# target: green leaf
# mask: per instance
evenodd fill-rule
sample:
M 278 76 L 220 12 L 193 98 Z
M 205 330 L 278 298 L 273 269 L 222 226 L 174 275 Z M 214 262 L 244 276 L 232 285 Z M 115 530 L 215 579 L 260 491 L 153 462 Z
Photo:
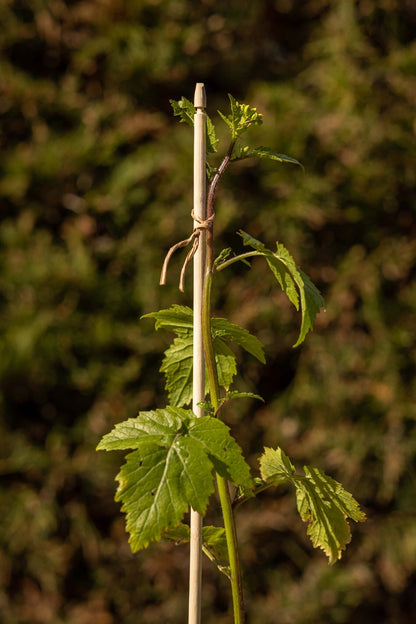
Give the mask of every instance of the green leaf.
M 212 318 L 212 329 L 214 337 L 222 337 L 231 341 L 236 344 L 240 345 L 243 349 L 252 355 L 261 362 L 265 363 L 264 347 L 260 341 L 246 330 L 238 326 L 223 318 Z
M 208 557 L 218 568 L 222 572 L 229 577 L 230 572 L 229 565 L 228 548 L 226 538 L 226 533 L 224 527 L 206 526 L 202 526 L 202 541 L 203 551 Z M 163 539 L 174 541 L 177 545 L 190 542 L 190 529 L 188 525 L 181 523 L 176 528 L 166 530 L 163 534 Z
M 225 400 L 229 400 L 237 398 L 250 398 L 259 400 L 263 402 L 264 404 L 264 399 L 259 395 L 249 392 L 230 391 L 232 392 L 227 392 L 225 399 Z
M 263 256 L 266 260 L 268 265 L 279 284 L 297 310 L 299 310 L 299 302 L 300 300 L 301 318 L 301 326 L 298 339 L 294 346 L 295 347 L 302 343 L 309 331 L 313 329 L 313 325 L 317 314 L 324 305 L 324 301 L 319 291 L 314 285 L 306 274 L 297 267 L 294 260 L 286 248 L 281 243 L 276 243 L 276 252 L 269 251 L 262 243 L 245 232 L 241 230 L 238 233 L 243 239 L 244 244 L 253 248 L 257 251 L 259 256 Z
M 183 95 L 179 101 L 170 100 L 171 107 L 172 105 L 174 115 L 180 117 L 180 122 L 184 122 L 193 127 L 194 123 L 194 117 L 196 110 L 192 102 L 191 102 L 186 98 Z
M 217 148 L 219 141 L 217 137 L 214 125 L 212 121 L 208 115 L 207 118 L 207 124 L 206 128 L 207 134 L 207 153 L 217 153 Z
M 356 521 L 361 521 L 365 520 L 365 514 L 360 510 L 357 502 L 341 485 L 323 472 L 316 468 L 305 466 L 304 469 L 307 479 L 295 482 L 297 498 L 297 505 L 300 516 L 308 525 L 307 533 L 310 537 L 314 547 L 320 547 L 328 557 L 330 564 L 341 558 L 342 552 L 351 538 L 350 528 L 346 518 L 350 518 Z
M 162 538 L 170 541 L 174 541 L 177 545 L 189 542 L 190 536 L 190 529 L 188 525 L 183 523 L 179 523 L 176 527 L 171 527 L 167 529 L 163 532 Z
M 140 448 L 144 439 L 149 443 L 156 444 L 161 446 L 168 445 L 172 443 L 177 431 L 181 430 L 185 412 L 188 414 L 186 410 L 180 410 L 170 407 L 165 410 L 153 410 L 139 413 L 139 417 L 129 419 L 120 423 L 116 424 L 112 431 L 104 436 L 97 447 L 97 450 L 104 450 L 108 451 L 117 450 L 124 450 L 128 449 L 133 450 Z
M 206 526 L 202 528 L 202 533 L 203 551 L 217 567 L 222 572 L 230 579 L 230 571 L 228 549 L 226 538 L 226 533 L 223 527 Z
M 175 529 L 190 505 L 201 514 L 205 513 L 209 498 L 214 490 L 213 468 L 223 477 L 242 487 L 249 488 L 253 485 L 249 468 L 242 455 L 241 449 L 231 435 L 228 427 L 217 419 L 209 417 L 198 418 L 189 410 L 169 406 L 163 409 L 140 413 L 137 418 L 119 424 L 101 440 L 98 450 L 136 449 L 126 457 L 126 461 L 116 478 L 119 483 L 115 499 L 122 502 L 122 511 L 126 513 L 127 529 L 130 534 L 130 543 L 133 552 L 147 546 L 150 542 L 158 540 L 169 529 Z
M 172 445 L 164 449 L 154 444 L 142 443 L 140 450 L 134 451 L 127 456 L 126 461 L 116 478 L 119 484 L 115 499 L 122 502 L 121 510 L 126 513 L 126 521 L 132 552 L 147 547 L 150 542 L 159 540 L 166 527 L 177 525 L 190 505 L 201 514 L 205 513 L 209 498 L 214 489 L 212 478 L 212 465 L 207 456 L 201 453 L 200 445 L 192 440 L 184 440 L 179 436 Z
M 302 164 L 297 160 L 287 155 L 274 152 L 273 150 L 267 147 L 262 146 L 255 148 L 251 148 L 248 146 L 240 147 L 240 151 L 238 155 L 234 156 L 231 160 L 240 160 L 254 157 L 273 160 L 282 163 L 287 163 L 294 164 L 299 166 L 303 169 Z
M 250 392 L 228 391 L 225 396 L 220 400 L 219 405 L 214 415 L 218 415 L 218 414 L 222 409 L 225 404 L 230 400 L 238 398 L 252 398 L 257 399 L 264 402 L 264 399 L 260 396 Z M 209 407 L 213 410 L 212 406 Z M 213 414 L 213 411 L 210 413 Z
M 216 336 L 213 341 L 214 352 L 217 366 L 218 378 L 219 385 L 226 390 L 228 390 L 236 374 L 237 374 L 236 359 L 235 355 L 221 337 Z M 209 389 L 208 380 L 206 374 L 206 393 Z
M 206 164 L 206 172 L 209 183 L 213 178 L 214 176 L 217 171 L 217 168 L 213 166 L 211 166 L 207 161 Z
M 200 407 L 205 411 L 207 415 L 214 416 L 215 414 L 215 410 L 212 404 L 208 401 L 202 401 L 198 403 L 199 408 Z
M 193 312 L 189 307 L 174 305 L 169 309 L 162 310 L 158 312 L 146 314 L 143 318 L 154 318 L 156 329 L 163 328 L 176 333 L 177 337 L 165 352 L 160 370 L 166 375 L 166 386 L 171 404 L 180 407 L 191 404 L 192 398 L 193 342 Z M 217 367 L 220 386 L 228 390 L 237 372 L 236 357 L 225 341 L 230 341 L 237 344 L 262 362 L 265 362 L 263 346 L 260 341 L 246 330 L 231 323 L 225 319 L 213 318 L 212 322 L 213 344 Z M 208 393 L 208 380 L 206 380 L 206 393 Z
M 232 248 L 230 247 L 222 250 L 219 255 L 215 258 L 213 265 L 214 270 L 218 265 L 219 265 L 223 263 L 230 255 L 232 252 Z
M 278 484 L 283 482 L 289 479 L 296 470 L 285 453 L 280 448 L 274 449 L 265 447 L 263 455 L 260 458 L 260 470 L 262 478 L 267 482 L 272 482 Z
M 174 115 L 180 117 L 180 122 L 184 122 L 193 127 L 194 123 L 194 117 L 196 113 L 196 110 L 192 102 L 182 96 L 181 101 L 169 100 L 173 109 Z M 212 120 L 207 116 L 206 132 L 207 144 L 207 153 L 214 153 L 217 151 L 218 141 Z
M 170 404 L 179 407 L 191 404 L 192 398 L 193 362 L 193 333 L 190 329 L 187 335 L 182 335 L 174 339 L 173 343 L 165 352 L 160 371 L 164 373 L 166 377 L 166 389 L 168 393 Z M 214 340 L 214 350 L 218 373 L 219 385 L 227 390 L 230 386 L 237 372 L 235 355 L 220 337 Z M 205 390 L 207 395 L 209 390 L 208 385 L 208 380 L 206 377 L 206 386 Z
M 233 98 L 232 94 L 228 94 L 231 111 L 230 115 L 226 116 L 218 110 L 218 112 L 222 119 L 228 126 L 230 128 L 232 140 L 236 140 L 242 134 L 253 125 L 260 125 L 262 122 L 262 116 L 256 109 L 245 104 L 241 104 Z
M 187 334 L 189 329 L 193 329 L 193 312 L 191 308 L 174 304 L 169 309 L 165 309 L 143 315 L 141 318 L 155 318 L 155 329 L 158 330 L 162 328 L 175 333 L 178 335 Z
M 342 552 L 351 538 L 351 533 L 347 518 L 357 521 L 365 521 L 365 515 L 360 509 L 359 505 L 352 495 L 343 488 L 341 484 L 333 479 L 317 468 L 304 466 L 305 477 L 294 476 L 294 468 L 289 459 L 280 448 L 275 449 L 266 448 L 264 454 L 260 459 L 261 473 L 266 481 L 279 483 L 286 479 L 296 487 L 297 507 L 302 520 L 308 523 L 307 533 L 311 539 L 313 546 L 321 548 L 328 557 L 330 564 L 341 558 Z
M 198 440 L 213 464 L 217 473 L 233 483 L 249 489 L 254 485 L 250 474 L 250 470 L 243 457 L 241 448 L 229 433 L 229 428 L 221 421 L 216 418 L 206 416 L 199 418 L 194 417 L 189 427 L 189 435 Z
M 193 362 L 193 346 L 192 329 L 186 335 L 175 338 L 172 344 L 165 352 L 160 371 L 165 374 L 166 382 L 165 386 L 168 394 L 170 404 L 179 407 L 188 405 L 192 402 Z

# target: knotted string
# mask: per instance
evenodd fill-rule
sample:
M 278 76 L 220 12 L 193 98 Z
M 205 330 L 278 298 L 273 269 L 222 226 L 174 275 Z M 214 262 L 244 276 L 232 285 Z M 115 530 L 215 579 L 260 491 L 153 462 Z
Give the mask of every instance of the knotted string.
M 179 242 L 171 247 L 166 255 L 162 268 L 160 280 L 160 285 L 165 285 L 166 281 L 166 275 L 169 262 L 172 256 L 177 249 L 184 247 L 192 242 L 192 246 L 186 257 L 181 270 L 179 284 L 179 291 L 184 292 L 185 273 L 188 265 L 194 256 L 198 248 L 200 235 L 201 231 L 206 230 L 210 228 L 215 217 L 215 212 L 208 219 L 204 220 L 195 215 L 193 209 L 191 212 L 191 216 L 198 224 L 193 230 L 192 234 L 186 239 Z

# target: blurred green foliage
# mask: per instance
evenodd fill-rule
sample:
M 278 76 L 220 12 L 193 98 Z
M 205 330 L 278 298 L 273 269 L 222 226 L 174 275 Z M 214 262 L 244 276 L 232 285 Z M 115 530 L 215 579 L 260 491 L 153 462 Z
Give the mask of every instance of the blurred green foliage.
M 132 556 L 113 494 L 119 458 L 95 453 L 97 441 L 112 425 L 145 409 L 165 406 L 164 382 L 158 372 L 165 340 L 138 316 L 175 303 L 190 304 L 190 284 L 184 297 L 176 290 L 179 259 L 171 263 L 168 287 L 158 288 L 159 270 L 168 247 L 189 234 L 192 193 L 192 138 L 190 129 L 172 119 L 168 99 L 192 98 L 195 81 L 206 83 L 210 115 L 227 106 L 227 92 L 264 113 L 264 125 L 252 133 L 253 145 L 264 144 L 301 160 L 307 173 L 269 162 L 236 164 L 219 191 L 216 222 L 217 246 L 238 245 L 234 232 L 241 228 L 271 244 L 280 239 L 323 291 L 328 307 L 302 349 L 292 350 L 298 328 L 291 310 L 263 277 L 264 267 L 260 262 L 218 278 L 218 307 L 224 315 L 255 333 L 265 342 L 268 368 L 246 359 L 239 389 L 260 392 L 267 405 L 247 404 L 229 411 L 229 423 L 253 459 L 263 445 L 282 445 L 294 460 L 317 464 L 352 491 L 367 512 L 368 522 L 354 529 L 353 541 L 342 562 L 330 568 L 321 554 L 312 552 L 289 495 L 264 495 L 262 507 L 251 503 L 238 511 L 249 621 L 288 624 L 407 623 L 416 606 L 416 526 L 415 509 L 416 409 L 414 320 L 416 311 L 414 198 L 415 194 L 416 10 L 410 0 L 276 0 L 272 2 L 164 0 L 75 0 L 3 0 L 0 4 L 0 205 L 1 404 L 0 445 L 0 613 L 4 624 L 124 624 L 186 621 L 187 549 L 163 544 Z M 208 561 L 204 573 L 204 623 L 227 623 L 228 587 Z

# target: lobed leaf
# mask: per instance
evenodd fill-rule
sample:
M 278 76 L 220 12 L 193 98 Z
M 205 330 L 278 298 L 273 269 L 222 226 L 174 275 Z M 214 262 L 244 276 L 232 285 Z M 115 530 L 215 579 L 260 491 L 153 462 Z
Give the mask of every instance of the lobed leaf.
M 251 334 L 245 329 L 238 326 L 223 318 L 213 318 L 211 322 L 212 324 L 212 330 L 214 337 L 222 337 L 227 339 L 234 343 L 239 345 L 246 351 L 252 355 L 262 363 L 264 364 L 265 362 L 264 348 L 262 344 L 255 336 Z
M 158 540 L 166 531 L 175 529 L 190 506 L 201 514 L 205 513 L 209 498 L 214 490 L 213 475 L 214 469 L 223 477 L 244 488 L 253 487 L 250 470 L 242 455 L 241 449 L 230 433 L 229 428 L 219 420 L 211 417 L 196 418 L 191 410 L 169 406 L 163 409 L 139 413 L 138 417 L 116 425 L 112 432 L 103 437 L 97 449 L 109 450 L 130 448 L 134 450 L 127 456 L 126 461 L 116 478 L 119 483 L 115 499 L 122 502 L 122 511 L 126 513 L 127 529 L 130 534 L 130 543 L 133 552 L 146 547 L 150 542 Z
M 170 100 L 170 103 L 173 109 L 174 115 L 180 117 L 180 122 L 184 122 L 193 127 L 194 123 L 194 117 L 196 113 L 196 110 L 192 102 L 191 102 L 186 98 L 182 96 L 180 101 Z M 207 153 L 215 153 L 219 142 L 216 136 L 215 128 L 209 116 L 207 116 L 206 132 L 207 144 Z
M 213 265 L 214 270 L 218 265 L 222 264 L 230 255 L 232 253 L 232 249 L 233 248 L 230 247 L 223 249 L 220 253 L 215 259 Z
M 174 339 L 173 343 L 168 348 L 165 352 L 160 371 L 164 373 L 166 378 L 166 389 L 168 393 L 170 404 L 179 407 L 189 405 L 192 401 L 193 363 L 193 333 L 191 329 L 187 335 L 182 335 Z M 228 346 L 219 338 L 214 339 L 214 350 L 218 373 L 219 385 L 227 390 L 230 386 L 234 377 L 237 372 L 235 356 Z M 208 395 L 208 381 L 206 378 L 206 386 L 205 391 Z
M 276 243 L 276 252 L 273 252 L 265 247 L 262 243 L 245 232 L 241 230 L 237 233 L 243 238 L 244 245 L 250 246 L 257 251 L 259 256 L 263 256 L 276 279 L 283 290 L 298 311 L 300 301 L 301 319 L 301 325 L 298 339 L 294 345 L 294 348 L 303 342 L 308 332 L 312 330 L 316 316 L 320 309 L 324 305 L 324 301 L 319 291 L 314 285 L 306 274 L 297 267 L 294 260 L 286 248 L 281 243 Z
M 365 515 L 360 509 L 359 505 L 352 495 L 343 488 L 341 484 L 333 479 L 317 468 L 304 466 L 305 477 L 301 477 L 294 474 L 295 470 L 289 459 L 280 448 L 274 449 L 266 448 L 264 453 L 260 459 L 261 473 L 264 480 L 278 484 L 286 479 L 296 487 L 297 507 L 302 520 L 308 523 L 307 533 L 311 539 L 313 546 L 321 548 L 328 557 L 330 564 L 341 558 L 342 552 L 351 538 L 351 533 L 347 518 L 357 521 L 365 521 Z
M 213 344 L 218 376 L 218 382 L 220 386 L 226 390 L 228 390 L 237 372 L 236 359 L 235 355 L 221 337 L 217 336 L 213 339 Z M 208 380 L 206 374 L 206 394 L 209 390 Z
M 223 573 L 230 578 L 230 571 L 228 549 L 226 538 L 226 533 L 224 527 L 207 526 L 202 527 L 202 535 L 203 551 L 217 567 Z
M 273 150 L 267 147 L 262 146 L 254 148 L 250 148 L 249 146 L 245 146 L 240 148 L 239 154 L 235 156 L 230 160 L 240 160 L 254 157 L 273 160 L 282 163 L 287 163 L 294 164 L 299 166 L 303 169 L 302 164 L 297 160 L 287 155 L 274 152 Z
M 218 112 L 222 119 L 228 126 L 230 128 L 232 140 L 236 140 L 242 134 L 253 125 L 260 125 L 262 122 L 262 114 L 258 113 L 256 109 L 245 104 L 241 104 L 230 94 L 228 94 L 231 111 L 230 115 L 226 116 L 218 110 Z
M 108 451 L 115 450 L 138 449 L 145 438 L 147 443 L 154 443 L 160 445 L 164 445 L 171 444 L 177 432 L 182 426 L 183 417 L 182 412 L 178 412 L 172 408 L 168 410 L 154 410 L 140 413 L 140 418 L 131 418 L 116 425 L 110 433 L 104 435 L 97 447 L 97 450 L 104 450 Z
M 183 96 L 179 101 L 170 100 L 171 107 L 172 105 L 174 115 L 180 117 L 180 122 L 184 122 L 193 127 L 194 123 L 194 117 L 196 110 L 192 102 Z
M 274 449 L 265 447 L 263 455 L 259 458 L 261 475 L 264 481 L 275 481 L 275 479 L 288 479 L 295 473 L 295 469 L 287 455 L 283 452 L 281 448 Z
M 180 407 L 191 404 L 192 398 L 193 342 L 193 313 L 190 308 L 173 304 L 171 308 L 148 314 L 141 318 L 154 318 L 156 329 L 163 328 L 175 332 L 177 336 L 165 352 L 160 370 L 166 375 L 166 386 L 171 404 Z M 237 344 L 262 362 L 265 362 L 264 351 L 261 342 L 246 330 L 222 318 L 212 318 L 212 324 L 213 344 L 217 367 L 220 386 L 228 390 L 237 372 L 235 355 L 225 342 L 229 341 Z M 208 381 L 206 381 L 206 393 L 208 393 Z
M 238 398 L 250 398 L 259 400 L 263 402 L 264 404 L 264 399 L 259 395 L 250 392 L 230 391 L 232 392 L 227 392 L 225 399 L 226 400 L 228 400 Z
M 192 398 L 193 368 L 193 347 L 192 330 L 189 330 L 188 334 L 175 338 L 173 342 L 165 352 L 160 371 L 165 374 L 166 382 L 165 386 L 168 394 L 170 404 L 179 407 L 191 404 Z
M 157 330 L 161 328 L 171 331 L 179 335 L 188 333 L 188 330 L 193 328 L 193 312 L 191 308 L 174 304 L 170 308 L 146 314 L 140 318 L 155 318 L 155 329 Z
M 226 533 L 224 527 L 206 526 L 202 526 L 202 541 L 203 551 L 208 557 L 218 568 L 222 572 L 228 577 L 230 573 L 229 566 L 228 548 L 226 538 Z M 163 538 L 175 542 L 177 545 L 190 542 L 190 529 L 188 525 L 181 523 L 178 526 L 167 530 L 163 534 Z
M 216 135 L 215 127 L 212 121 L 208 115 L 207 118 L 207 123 L 206 127 L 207 135 L 207 153 L 216 153 L 219 141 Z

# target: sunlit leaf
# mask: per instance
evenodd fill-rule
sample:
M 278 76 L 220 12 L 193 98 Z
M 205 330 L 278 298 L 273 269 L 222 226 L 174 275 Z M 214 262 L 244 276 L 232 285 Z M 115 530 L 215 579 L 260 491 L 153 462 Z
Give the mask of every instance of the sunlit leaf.
M 359 505 L 352 495 L 343 488 L 341 484 L 333 479 L 317 468 L 304 466 L 305 477 L 296 476 L 294 467 L 288 458 L 280 448 L 274 449 L 266 448 L 260 460 L 261 473 L 264 480 L 274 484 L 278 484 L 286 480 L 296 487 L 297 507 L 302 520 L 308 523 L 307 532 L 314 546 L 322 549 L 328 557 L 330 564 L 341 558 L 342 552 L 351 538 L 350 528 L 347 519 L 351 519 L 357 522 L 365 520 L 365 515 L 360 509 Z
M 177 527 L 189 506 L 204 515 L 210 496 L 214 490 L 213 477 L 214 468 L 222 477 L 249 489 L 252 485 L 249 467 L 244 460 L 241 449 L 229 432 L 229 428 L 217 419 L 209 417 L 196 418 L 192 411 L 169 406 L 163 409 L 139 413 L 138 417 L 116 425 L 110 433 L 104 436 L 97 448 L 101 450 L 134 449 L 128 456 L 117 477 L 119 484 L 115 499 L 122 502 L 122 511 L 126 513 L 127 527 L 133 552 L 147 546 L 150 542 L 159 540 L 165 531 Z
M 173 405 L 180 407 L 191 404 L 192 398 L 193 342 L 193 314 L 191 309 L 183 306 L 173 305 L 171 308 L 148 314 L 143 318 L 154 318 L 156 329 L 163 328 L 176 333 L 177 336 L 165 352 L 160 371 L 166 375 L 166 386 L 169 396 L 169 402 Z M 237 344 L 262 362 L 265 362 L 263 347 L 259 340 L 244 329 L 222 318 L 212 318 L 212 324 L 213 344 L 217 367 L 220 386 L 228 390 L 237 372 L 236 358 L 232 350 L 228 346 L 227 342 Z M 208 380 L 206 376 L 206 394 L 208 394 Z
M 301 320 L 301 326 L 298 339 L 294 346 L 295 347 L 302 343 L 305 338 L 307 333 L 313 329 L 313 325 L 317 314 L 324 305 L 324 301 L 319 291 L 314 285 L 306 274 L 297 267 L 294 260 L 286 248 L 281 243 L 276 243 L 276 252 L 273 252 L 265 247 L 262 243 L 245 232 L 241 230 L 237 233 L 243 238 L 244 244 L 251 247 L 257 251 L 259 256 L 263 256 L 266 260 L 268 265 L 279 284 L 297 310 L 299 310 L 299 302 L 300 300 Z
M 275 152 L 271 149 L 267 147 L 262 146 L 254 148 L 250 148 L 249 146 L 243 146 L 238 153 L 233 156 L 232 160 L 239 160 L 256 157 L 259 158 L 273 160 L 281 163 L 285 163 L 294 164 L 299 166 L 303 169 L 302 164 L 297 160 L 287 155 Z
M 261 401 L 264 402 L 264 400 L 260 395 L 249 392 L 231 391 L 226 393 L 226 400 L 228 400 L 238 398 L 247 398 L 256 399 Z
M 207 526 L 202 526 L 202 548 L 207 557 L 216 565 L 219 570 L 229 577 L 230 573 L 228 551 L 225 529 L 223 527 Z M 163 538 L 174 542 L 178 545 L 190 542 L 190 529 L 188 525 L 181 523 L 177 526 L 167 530 L 163 533 Z
M 173 109 L 174 115 L 180 117 L 180 122 L 184 122 L 193 127 L 194 123 L 194 115 L 196 114 L 196 110 L 192 102 L 191 102 L 186 98 L 182 96 L 181 101 L 169 100 Z M 207 116 L 206 132 L 207 144 L 207 153 L 214 153 L 217 151 L 218 141 L 212 120 Z
M 228 126 L 230 128 L 232 140 L 236 140 L 242 134 L 253 125 L 260 125 L 262 122 L 262 114 L 258 113 L 256 109 L 245 104 L 241 104 L 233 98 L 232 94 L 228 94 L 230 102 L 231 113 L 227 116 L 219 111 L 218 112 L 222 119 Z
M 193 363 L 193 348 L 192 329 L 188 334 L 177 337 L 165 352 L 160 371 L 165 374 L 167 390 L 170 404 L 179 407 L 191 404 L 192 399 Z
M 214 336 L 220 336 L 242 347 L 246 351 L 252 355 L 261 362 L 265 363 L 264 347 L 259 340 L 245 329 L 238 326 L 223 318 L 212 318 L 212 330 Z
M 188 330 L 193 328 L 193 312 L 191 308 L 174 304 L 170 308 L 161 310 L 143 315 L 141 318 L 151 318 L 155 319 L 155 330 L 162 328 L 180 335 L 188 332 Z

